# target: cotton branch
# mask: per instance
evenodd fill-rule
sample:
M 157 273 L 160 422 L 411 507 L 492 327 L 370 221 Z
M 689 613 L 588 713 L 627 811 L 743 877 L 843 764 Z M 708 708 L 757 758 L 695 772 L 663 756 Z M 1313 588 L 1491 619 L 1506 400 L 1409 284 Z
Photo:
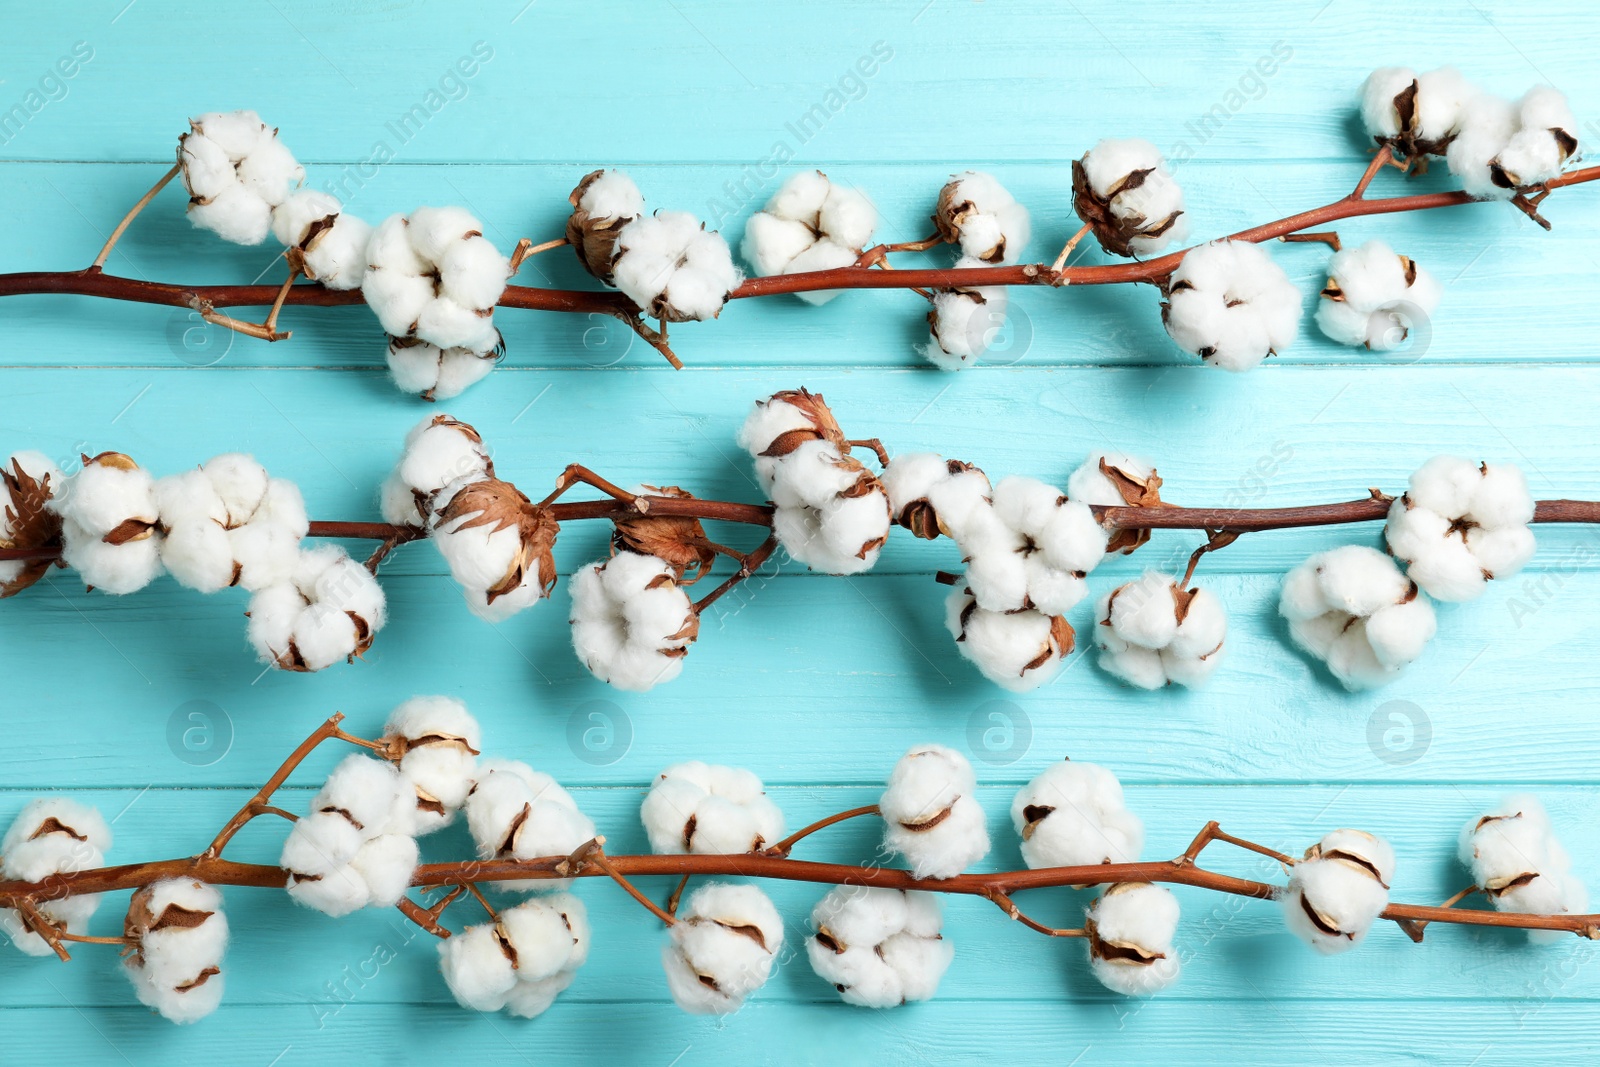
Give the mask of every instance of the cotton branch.
M 732 300 L 806 292 L 854 289 L 926 290 L 1020 285 L 1071 286 L 1140 283 L 1160 285 L 1180 263 L 1188 248 L 1152 260 L 1089 266 L 1064 266 L 1070 242 L 1056 264 L 1033 263 L 999 267 L 879 270 L 890 253 L 929 248 L 931 240 L 869 248 L 852 266 L 747 279 L 729 294 Z M 215 309 L 244 306 L 341 306 L 364 302 L 360 289 L 334 291 L 317 284 L 188 286 L 145 281 L 105 274 L 100 266 L 128 223 L 172 176 L 170 172 L 125 218 L 93 266 L 77 271 L 0 274 L 0 295 L 65 294 L 197 309 L 220 325 L 269 340 L 283 337 L 272 328 L 219 315 Z M 1382 147 L 1352 192 L 1334 202 L 1232 234 L 1228 239 L 1256 243 L 1289 237 L 1348 218 L 1429 210 L 1481 202 L 1461 191 L 1368 199 L 1365 194 L 1376 173 L 1394 157 Z M 678 368 L 682 364 L 667 345 L 664 323 L 659 331 L 644 324 L 638 308 L 621 293 L 508 286 L 496 306 L 576 314 L 604 314 L 621 320 Z M 1548 229 L 1536 208 L 1553 189 L 1600 180 L 1599 166 L 1569 171 L 1512 200 L 1515 205 Z M 518 250 L 518 266 L 531 253 L 563 243 L 555 241 Z

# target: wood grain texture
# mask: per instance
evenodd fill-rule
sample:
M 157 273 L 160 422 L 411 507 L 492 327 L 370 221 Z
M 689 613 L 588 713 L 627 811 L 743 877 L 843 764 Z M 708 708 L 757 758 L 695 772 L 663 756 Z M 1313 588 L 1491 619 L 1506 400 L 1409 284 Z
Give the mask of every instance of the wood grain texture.
M 1548 81 L 1567 89 L 1582 123 L 1600 111 L 1589 4 L 1169 4 L 824 0 L 787 7 L 678 0 L 660 6 L 544 0 L 430 5 L 404 0 L 221 5 L 158 0 L 10 10 L 0 51 L 0 271 L 69 269 L 87 263 L 122 212 L 159 175 L 190 112 L 255 107 L 308 165 L 309 179 L 372 220 L 428 202 L 470 205 L 502 247 L 559 234 L 567 190 L 594 165 L 628 164 L 652 205 L 701 212 L 730 236 L 794 168 L 821 165 L 880 204 L 885 239 L 921 237 L 931 200 L 952 169 L 989 167 L 1035 211 L 1031 257 L 1047 260 L 1074 229 L 1067 164 L 1102 136 L 1145 136 L 1179 160 L 1197 239 L 1219 235 L 1341 196 L 1366 161 L 1348 102 L 1372 65 L 1454 63 L 1496 92 Z M 1441 614 L 1441 637 L 1400 682 L 1351 696 L 1289 646 L 1274 610 L 1279 575 L 1310 552 L 1379 535 L 1371 526 L 1250 535 L 1201 565 L 1231 613 L 1230 660 L 1204 691 L 1144 694 L 1117 684 L 1081 654 L 1056 684 L 1019 698 L 989 687 L 951 649 L 932 572 L 958 565 L 952 546 L 896 536 L 871 575 L 838 580 L 784 565 L 719 606 L 677 681 L 644 696 L 612 692 L 585 674 L 568 648 L 566 592 L 497 628 L 470 617 L 430 546 L 404 546 L 383 570 L 394 618 L 364 662 L 310 677 L 263 674 L 244 645 L 243 595 L 198 596 L 167 580 L 126 599 L 87 593 L 64 571 L 0 608 L 0 669 L 8 680 L 0 761 L 0 825 L 41 790 L 63 790 L 116 816 L 113 861 L 195 851 L 303 733 L 334 709 L 368 732 L 406 695 L 448 691 L 469 701 L 496 752 L 521 757 L 567 782 L 616 848 L 643 849 L 636 806 L 652 773 L 685 757 L 743 764 L 763 775 L 793 824 L 871 800 L 894 758 L 913 742 L 939 740 L 973 754 L 995 843 L 987 870 L 1019 863 L 1006 812 L 1013 789 L 1063 754 L 1114 767 L 1149 829 L 1148 856 L 1176 854 L 1205 819 L 1289 851 L 1342 824 L 1384 833 L 1401 854 L 1396 899 L 1440 900 L 1465 883 L 1453 852 L 1461 822 L 1505 792 L 1534 788 L 1549 806 L 1582 874 L 1600 882 L 1599 530 L 1544 527 L 1529 571 Z M 501 472 L 531 491 L 579 459 L 620 484 L 667 478 L 708 497 L 760 499 L 734 433 L 752 399 L 797 384 L 824 392 L 850 433 L 1060 483 L 1090 448 L 1119 447 L 1157 459 L 1169 499 L 1191 505 L 1299 505 L 1394 490 L 1428 456 L 1447 451 L 1520 464 L 1536 495 L 1600 498 L 1600 363 L 1593 352 L 1600 191 L 1575 187 L 1550 198 L 1548 235 L 1502 204 L 1342 226 L 1348 244 L 1380 235 L 1436 273 L 1446 292 L 1424 350 L 1384 357 L 1331 346 L 1308 321 L 1292 351 L 1239 377 L 1194 368 L 1165 338 L 1149 287 L 1020 292 L 996 364 L 952 378 L 921 366 L 922 301 L 902 292 L 851 293 L 818 310 L 790 298 L 738 302 L 717 322 L 672 329 L 688 370 L 674 373 L 617 323 L 503 312 L 507 363 L 446 409 L 483 429 Z M 70 966 L 0 951 L 0 1063 L 519 1063 L 589 1055 L 605 1062 L 1522 1064 L 1589 1061 L 1600 1047 L 1600 963 L 1591 944 L 1529 947 L 1521 935 L 1433 928 L 1419 947 L 1391 927 L 1340 959 L 1317 959 L 1285 934 L 1273 906 L 1182 889 L 1184 980 L 1147 1004 L 1116 999 L 1089 980 L 1079 944 L 1042 940 L 975 899 L 946 907 L 957 958 L 935 1003 L 880 1014 L 843 1007 L 791 950 L 771 985 L 725 1023 L 682 1016 L 667 999 L 653 925 L 613 885 L 583 887 L 597 931 L 592 959 L 552 1012 L 533 1022 L 466 1014 L 450 1004 L 426 937 L 389 912 L 325 920 L 266 890 L 233 890 L 226 1006 L 197 1027 L 176 1029 L 137 1006 L 108 949 L 83 945 Z M 388 386 L 378 329 L 366 308 L 287 311 L 293 340 L 272 346 L 203 329 L 185 313 L 75 298 L 0 301 L 0 449 L 38 448 L 62 460 L 115 447 L 162 474 L 238 449 L 299 483 L 316 518 L 375 518 L 374 492 L 408 427 L 435 410 Z M 276 249 L 230 247 L 188 226 L 172 188 L 138 220 L 108 266 L 130 276 L 200 283 L 277 280 Z M 1169 533 L 1095 573 L 1095 588 L 1184 561 L 1199 535 Z M 871 859 L 874 827 L 853 822 L 805 844 L 816 859 Z M 1327 257 L 1319 245 L 1270 248 L 1312 303 Z M 563 575 L 604 551 L 602 529 L 572 524 L 555 550 Z M 524 268 L 530 284 L 585 285 L 569 253 L 557 249 Z M 772 892 L 798 945 L 816 887 L 780 885 Z M 1073 922 L 1088 897 L 1063 891 L 1025 902 L 1043 920 Z M 336 757 L 330 750 L 294 776 L 283 802 L 298 810 Z M 265 824 L 238 839 L 240 858 L 270 859 L 283 829 Z M 1378 193 L 1448 188 L 1448 177 L 1384 174 Z M 71 78 L 42 82 L 79 41 L 92 53 Z M 465 853 L 459 827 L 425 843 L 431 859 Z M 1262 878 L 1272 872 L 1217 845 L 1221 869 Z M 195 754 L 173 738 L 199 722 L 219 748 Z M 123 900 L 108 899 L 94 931 L 117 927 Z

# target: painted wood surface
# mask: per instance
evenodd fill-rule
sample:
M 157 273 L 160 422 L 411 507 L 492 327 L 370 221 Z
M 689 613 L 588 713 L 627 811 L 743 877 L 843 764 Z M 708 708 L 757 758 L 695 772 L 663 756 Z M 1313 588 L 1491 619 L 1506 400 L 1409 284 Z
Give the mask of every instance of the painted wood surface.
M 989 167 L 1035 210 L 1034 258 L 1048 259 L 1071 230 L 1068 163 L 1101 136 L 1144 135 L 1176 158 L 1200 239 L 1334 199 L 1365 161 L 1348 102 L 1372 65 L 1453 63 L 1498 92 L 1547 80 L 1568 90 L 1580 119 L 1600 112 L 1590 55 L 1599 23 L 1587 4 L 1146 4 L 1006 0 L 792 5 L 340 2 L 234 5 L 99 1 L 7 11 L 0 41 L 0 114 L 23 102 L 26 121 L 0 126 L 0 271 L 66 269 L 86 263 L 124 209 L 160 172 L 188 113 L 251 106 L 279 126 L 311 176 L 369 218 L 441 201 L 470 205 L 502 247 L 559 233 L 567 189 L 592 166 L 628 163 L 652 205 L 696 210 L 731 234 L 793 168 L 818 165 L 874 196 L 890 239 L 919 237 L 932 196 L 953 168 Z M 1204 691 L 1145 694 L 1118 685 L 1081 654 L 1054 685 L 1021 697 L 990 688 L 950 648 L 933 571 L 957 563 L 950 545 L 897 538 L 870 575 L 842 580 L 777 566 L 710 619 L 681 679 L 644 696 L 615 693 L 586 676 L 567 648 L 566 594 L 495 628 L 471 618 L 431 547 L 406 546 L 384 571 L 394 617 L 365 663 L 308 677 L 261 674 L 244 643 L 243 595 L 197 596 L 166 579 L 127 599 L 85 592 L 64 572 L 0 609 L 8 745 L 0 746 L 0 823 L 41 790 L 63 789 L 116 815 L 114 861 L 196 850 L 298 738 L 334 709 L 365 731 L 413 692 L 460 694 L 482 719 L 493 750 L 522 757 L 570 784 L 616 848 L 643 848 L 636 804 L 655 770 L 689 756 L 748 765 L 769 782 L 792 823 L 869 800 L 900 751 L 930 739 L 973 754 L 996 843 L 985 870 L 1019 864 L 1005 814 L 1014 787 L 1063 754 L 1116 768 L 1149 830 L 1148 856 L 1175 854 L 1205 819 L 1294 851 L 1337 824 L 1383 832 L 1402 855 L 1397 897 L 1441 900 L 1466 880 L 1452 859 L 1459 823 L 1507 790 L 1538 789 L 1588 879 L 1600 882 L 1600 658 L 1595 657 L 1600 532 L 1544 528 L 1529 572 L 1441 615 L 1441 637 L 1399 683 L 1352 696 L 1289 647 L 1274 611 L 1278 575 L 1313 550 L 1379 535 L 1368 527 L 1252 535 L 1203 564 L 1231 612 L 1230 660 Z M 501 470 L 527 489 L 579 459 L 619 482 L 669 479 L 710 497 L 759 498 L 733 433 L 751 399 L 794 384 L 824 391 L 850 433 L 1060 482 L 1090 448 L 1115 446 L 1157 457 L 1172 501 L 1293 505 L 1397 490 L 1419 462 L 1442 450 L 1519 463 L 1540 497 L 1600 495 L 1600 370 L 1594 358 L 1597 193 L 1577 187 L 1549 200 L 1550 235 L 1503 206 L 1481 205 L 1340 227 L 1348 242 L 1380 235 L 1436 272 L 1447 292 L 1424 348 L 1385 357 L 1335 347 L 1313 334 L 1259 372 L 1235 377 L 1194 368 L 1165 339 L 1149 288 L 1019 293 L 996 364 L 952 378 L 919 366 L 920 300 L 892 292 L 849 294 L 818 310 L 788 299 L 737 302 L 718 323 L 673 328 L 681 373 L 609 322 L 504 312 L 508 362 L 448 410 L 484 429 Z M 1274 907 L 1182 890 L 1184 980 L 1146 1004 L 1116 999 L 1089 980 L 1080 945 L 1039 939 L 978 900 L 947 905 L 957 957 L 936 1002 L 881 1014 L 847 1008 L 793 955 L 747 1009 L 722 1023 L 680 1015 L 659 976 L 658 931 L 611 886 L 586 884 L 596 949 L 573 988 L 538 1021 L 474 1016 L 451 1005 L 425 937 L 389 913 L 327 921 L 261 889 L 228 892 L 234 940 L 225 1008 L 193 1028 L 174 1028 L 136 1005 L 110 954 L 86 946 L 70 966 L 0 953 L 0 1063 L 542 1062 L 559 1055 L 621 1062 L 1500 1063 L 1591 1059 L 1600 1041 L 1600 965 L 1591 944 L 1528 947 L 1521 935 L 1434 928 L 1421 948 L 1391 929 L 1339 960 L 1315 959 L 1281 929 Z M 366 309 L 286 312 L 293 340 L 271 346 L 198 328 L 184 311 L 36 296 L 0 302 L 0 445 L 62 457 L 117 447 L 164 473 L 237 448 L 300 483 L 317 518 L 366 518 L 402 435 L 430 409 L 387 385 L 378 330 Z M 273 251 L 229 247 L 189 227 L 170 189 L 137 223 L 108 266 L 128 276 L 203 283 L 278 278 Z M 1183 561 L 1199 535 L 1168 534 L 1096 573 L 1096 585 Z M 870 858 L 871 826 L 845 825 L 805 846 L 818 859 Z M 563 574 L 603 552 L 602 530 L 570 526 L 556 548 Z M 1273 248 L 1311 304 L 1327 250 Z M 196 757 L 168 736 L 193 711 L 211 717 L 217 749 Z M 533 260 L 530 284 L 583 285 L 576 263 L 560 251 Z M 797 945 L 816 886 L 773 889 Z M 1086 899 L 1068 891 L 1028 902 L 1042 918 L 1069 922 Z M 282 830 L 269 824 L 240 838 L 241 858 L 270 859 Z M 333 753 L 297 773 L 285 802 L 303 806 Z M 466 851 L 453 830 L 425 845 L 435 859 Z M 110 932 L 121 907 L 109 900 L 95 922 Z M 1270 878 L 1246 855 L 1224 869 Z

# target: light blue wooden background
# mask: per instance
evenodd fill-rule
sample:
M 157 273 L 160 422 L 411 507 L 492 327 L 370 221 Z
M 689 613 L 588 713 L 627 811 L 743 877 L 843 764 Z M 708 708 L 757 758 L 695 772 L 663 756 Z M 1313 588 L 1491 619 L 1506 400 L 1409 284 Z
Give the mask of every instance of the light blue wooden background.
M 0 147 L 0 271 L 84 265 L 123 210 L 162 170 L 189 113 L 250 106 L 279 126 L 317 185 L 342 184 L 351 208 L 373 219 L 427 202 L 469 204 L 502 247 L 559 234 L 567 190 L 593 165 L 628 164 L 653 206 L 732 212 L 731 235 L 777 182 L 752 179 L 739 200 L 723 191 L 784 150 L 870 192 L 883 208 L 887 238 L 920 237 L 929 201 L 953 167 L 989 166 L 1036 212 L 1033 257 L 1048 259 L 1071 230 L 1068 162 L 1101 136 L 1143 135 L 1177 156 L 1199 238 L 1221 234 L 1341 195 L 1366 159 L 1351 116 L 1354 87 L 1374 64 L 1451 62 L 1503 94 L 1545 79 L 1568 90 L 1580 118 L 1600 113 L 1589 4 L 1167 4 L 927 1 L 798 5 L 288 1 L 248 5 L 99 0 L 9 8 L 0 40 L 0 107 L 10 108 L 81 40 L 94 57 Z M 1400 899 L 1440 899 L 1465 881 L 1452 859 L 1458 825 L 1505 790 L 1534 786 L 1554 812 L 1581 872 L 1600 883 L 1595 532 L 1547 529 L 1528 575 L 1441 615 L 1441 637 L 1405 679 L 1379 694 L 1347 696 L 1287 647 L 1273 613 L 1277 575 L 1309 552 L 1376 529 L 1247 537 L 1203 568 L 1232 611 L 1232 659 L 1203 692 L 1131 693 L 1080 657 L 1051 688 L 1005 701 L 951 652 L 931 571 L 955 562 L 948 545 L 897 539 L 873 574 L 844 580 L 789 573 L 751 588 L 706 626 L 681 679 L 644 697 L 613 693 L 584 674 L 566 647 L 566 594 L 495 629 L 471 618 L 429 548 L 404 549 L 383 575 L 395 617 L 364 664 L 313 676 L 260 675 L 243 644 L 242 596 L 201 597 L 166 581 L 124 600 L 84 593 L 63 573 L 0 609 L 7 743 L 0 747 L 0 821 L 41 790 L 65 788 L 116 816 L 114 861 L 195 851 L 301 735 L 336 708 L 361 732 L 415 692 L 459 693 L 484 722 L 491 750 L 524 758 L 570 783 L 617 849 L 640 849 L 639 787 L 665 763 L 691 756 L 748 765 L 766 777 L 794 823 L 863 802 L 909 743 L 936 739 L 974 752 L 997 843 L 989 868 L 1020 864 L 1004 815 L 1014 787 L 1065 753 L 1114 767 L 1149 827 L 1149 856 L 1173 855 L 1204 820 L 1297 851 L 1334 825 L 1364 826 L 1396 842 Z M 1539 496 L 1600 494 L 1600 373 L 1593 356 L 1600 192 L 1579 187 L 1549 200 L 1550 235 L 1501 205 L 1340 226 L 1347 241 L 1381 235 L 1437 273 L 1447 293 L 1426 354 L 1385 360 L 1305 336 L 1292 353 L 1242 378 L 1189 366 L 1164 338 L 1150 289 L 1019 293 L 1008 365 L 947 377 L 919 365 L 920 301 L 894 292 L 851 294 L 818 311 L 786 300 L 739 302 L 716 324 L 672 330 L 688 369 L 676 373 L 602 323 L 507 312 L 508 364 L 448 409 L 485 430 L 502 471 L 531 490 L 577 459 L 620 482 L 672 480 L 705 495 L 758 496 L 732 434 L 752 398 L 801 383 L 824 392 L 851 433 L 1060 481 L 1089 448 L 1114 445 L 1155 456 L 1178 503 L 1294 504 L 1394 490 L 1424 458 L 1445 449 L 1521 464 Z M 972 899 L 946 908 L 957 955 L 936 1002 L 881 1014 L 847 1008 L 795 957 L 742 1013 L 720 1022 L 682 1016 L 667 999 L 653 921 L 611 886 L 584 887 L 597 931 L 592 960 L 554 1009 L 534 1023 L 459 1012 L 436 974 L 432 944 L 392 913 L 324 920 L 265 890 L 231 890 L 227 1005 L 195 1028 L 174 1028 L 138 1007 L 109 954 L 87 946 L 70 966 L 0 952 L 0 1063 L 549 1062 L 1002 1062 L 1570 1063 L 1597 1046 L 1600 968 L 1588 943 L 1530 949 L 1519 935 L 1432 928 L 1423 947 L 1386 928 L 1351 956 L 1318 960 L 1281 930 L 1273 907 L 1183 891 L 1185 979 L 1152 1003 L 1115 999 L 1088 979 L 1080 946 L 1043 940 Z M 295 339 L 273 347 L 239 338 L 186 349 L 181 312 L 43 296 L 0 304 L 0 449 L 125 450 L 161 473 L 239 448 L 300 483 L 316 517 L 365 518 L 403 432 L 428 409 L 386 384 L 376 324 L 364 309 L 285 314 Z M 232 248 L 190 228 L 171 189 L 138 222 L 109 265 L 129 276 L 182 281 L 276 279 L 272 250 Z M 168 722 L 193 700 L 230 725 L 231 749 L 204 767 L 175 756 Z M 804 144 L 788 128 L 880 41 L 893 56 Z M 493 55 L 404 143 L 388 124 L 436 88 L 478 41 Z M 598 755 L 569 742 L 569 723 L 598 709 L 632 736 Z M 1198 536 L 1168 533 L 1095 583 L 1182 560 Z M 871 827 L 850 825 L 806 848 L 816 857 L 869 858 Z M 1273 249 L 1312 301 L 1327 250 Z M 1008 763 L 981 742 L 995 713 L 1031 736 Z M 819 888 L 774 886 L 795 942 Z M 601 552 L 601 530 L 562 533 L 564 571 Z M 561 251 L 534 261 L 533 283 L 584 283 Z M 239 839 L 240 857 L 271 858 L 282 829 L 268 824 Z M 1029 902 L 1042 917 L 1068 921 L 1083 900 L 1067 892 Z M 300 807 L 335 755 L 298 774 L 285 800 Z M 1409 738 L 1380 729 L 1397 712 L 1427 723 Z M 116 928 L 120 902 L 107 902 L 96 926 Z M 460 835 L 428 844 L 460 856 Z

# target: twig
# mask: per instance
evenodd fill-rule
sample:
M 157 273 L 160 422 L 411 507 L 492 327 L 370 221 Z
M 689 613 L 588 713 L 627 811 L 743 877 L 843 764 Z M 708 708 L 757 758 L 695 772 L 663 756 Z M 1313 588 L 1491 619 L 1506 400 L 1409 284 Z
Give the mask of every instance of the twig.
M 219 859 L 225 847 L 238 832 L 254 818 L 268 808 L 268 801 L 289 776 L 321 743 L 342 733 L 338 725 L 343 719 L 343 714 L 336 712 L 307 737 L 285 760 L 255 795 L 233 815 L 200 856 L 199 860 Z
M 764 850 L 763 855 L 787 857 L 798 842 L 822 829 L 853 818 L 881 814 L 878 805 L 874 804 L 836 813 L 814 822 L 793 833 L 776 844 Z
M 686 873 L 679 881 L 669 897 L 665 910 L 671 916 L 675 917 L 683 894 L 692 876 Z
M 595 840 L 598 846 L 587 858 L 615 881 L 631 896 L 669 927 L 676 924 L 675 916 L 660 908 L 613 866 L 603 852 L 604 836 L 597 836 Z
M 561 237 L 535 246 L 529 238 L 523 238 L 519 241 L 510 258 L 510 269 L 513 276 L 518 273 L 522 264 L 530 257 L 552 249 L 564 246 L 570 243 L 566 237 Z
M 144 195 L 125 215 L 113 231 L 88 269 L 89 272 L 101 272 L 111 252 L 133 220 L 180 171 L 180 165 L 174 164 Z
M 985 895 L 1002 909 L 1012 919 L 1021 923 L 1034 931 L 1053 937 L 1072 938 L 1085 938 L 1088 932 L 1082 928 L 1054 928 L 1041 923 L 1024 914 L 1010 896 L 998 889 Z
M 753 551 L 743 557 L 740 567 L 731 575 L 700 600 L 693 605 L 694 613 L 699 614 L 737 585 L 752 575 L 774 552 L 778 543 L 776 536 L 772 535 Z
M 1063 269 L 1071 253 L 1081 241 L 1093 228 L 1091 224 L 1085 223 L 1064 245 L 1050 269 L 1053 274 L 1059 277 L 1063 276 Z

